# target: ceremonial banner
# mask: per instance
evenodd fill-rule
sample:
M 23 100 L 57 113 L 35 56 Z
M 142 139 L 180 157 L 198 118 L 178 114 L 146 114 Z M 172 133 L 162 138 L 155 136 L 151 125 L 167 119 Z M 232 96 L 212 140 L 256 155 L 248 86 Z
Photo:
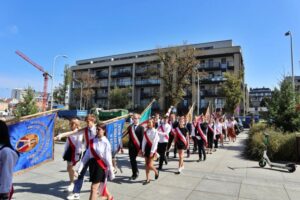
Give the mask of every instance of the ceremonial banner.
M 54 125 L 56 114 L 48 114 L 50 115 L 42 116 L 18 122 L 9 126 L 11 144 L 20 154 L 20 156 L 14 170 L 16 172 L 27 169 L 31 168 L 44 162 L 49 160 L 53 160 L 53 135 Z
M 106 133 L 107 137 L 110 142 L 113 154 L 114 153 L 116 153 L 118 151 L 122 144 L 122 133 L 125 122 L 125 119 L 122 119 L 106 124 Z
M 141 115 L 140 119 L 140 123 L 142 123 L 146 121 L 151 118 L 151 106 L 147 108 L 147 111 L 146 109 L 142 115 Z
M 140 117 L 140 120 L 139 121 L 140 125 L 145 126 L 147 126 L 145 125 L 149 122 L 148 121 L 151 117 L 152 104 L 153 104 L 155 100 L 156 99 L 152 100 L 142 113 Z

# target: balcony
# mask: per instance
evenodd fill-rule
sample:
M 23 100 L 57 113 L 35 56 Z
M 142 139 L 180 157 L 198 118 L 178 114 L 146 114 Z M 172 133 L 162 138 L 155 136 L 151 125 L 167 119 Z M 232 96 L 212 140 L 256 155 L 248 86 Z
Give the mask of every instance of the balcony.
M 100 98 L 107 98 L 108 97 L 108 93 L 98 93 L 96 97 L 99 99 Z
M 222 76 L 216 76 L 214 77 L 208 78 L 204 78 L 200 79 L 200 83 L 203 84 L 213 84 L 221 82 L 228 80 Z
M 202 90 L 201 92 L 201 96 L 204 97 L 216 97 L 223 96 L 222 90 Z
M 100 79 L 104 78 L 108 78 L 108 73 L 96 73 L 96 78 Z
M 132 81 L 112 81 L 111 83 L 111 87 L 118 86 L 126 86 L 124 87 L 128 86 L 131 86 L 132 85 Z
M 200 65 L 198 69 L 208 71 L 221 70 L 226 71 L 228 69 L 234 69 L 233 62 L 227 61 L 226 63 L 216 62 L 210 62 L 200 63 Z
M 143 80 L 137 80 L 135 81 L 135 85 L 139 86 L 140 85 L 159 85 L 160 84 L 160 80 L 158 79 L 147 79 Z
M 156 96 L 157 94 L 152 92 L 148 93 L 149 92 L 142 92 L 140 97 L 142 98 L 140 99 L 146 99 Z
M 112 71 L 111 76 L 112 77 L 125 77 L 132 76 L 132 74 L 131 70 L 121 70 L 117 71 Z

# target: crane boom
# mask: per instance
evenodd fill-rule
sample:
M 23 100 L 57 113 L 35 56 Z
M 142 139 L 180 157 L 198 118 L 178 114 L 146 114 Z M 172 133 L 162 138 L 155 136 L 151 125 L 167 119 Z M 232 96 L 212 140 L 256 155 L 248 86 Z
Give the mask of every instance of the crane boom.
M 43 95 L 43 102 L 42 107 L 43 105 L 43 111 L 46 111 L 47 103 L 47 89 L 49 76 L 51 79 L 52 77 L 49 73 L 44 70 L 45 69 L 33 61 L 31 59 L 21 52 L 17 50 L 16 53 L 18 55 L 21 57 L 36 68 L 43 73 L 44 80 Z
M 29 63 L 35 67 L 40 71 L 44 73 L 47 73 L 49 77 L 50 76 L 51 78 L 51 75 L 50 75 L 46 72 L 43 67 L 33 61 L 28 57 L 20 51 L 18 49 L 15 53 L 21 57 Z

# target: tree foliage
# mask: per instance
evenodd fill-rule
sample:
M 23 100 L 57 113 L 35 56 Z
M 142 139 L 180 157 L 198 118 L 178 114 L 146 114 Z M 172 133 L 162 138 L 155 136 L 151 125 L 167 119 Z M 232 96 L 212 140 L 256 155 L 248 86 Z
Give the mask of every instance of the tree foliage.
M 280 90 L 276 88 L 273 92 L 271 97 L 267 102 L 268 113 L 268 117 L 276 127 L 281 129 L 285 132 L 289 132 L 298 131 L 300 130 L 300 112 L 296 110 L 296 105 L 299 105 L 299 95 L 297 95 L 294 91 L 292 87 L 292 83 L 290 79 L 283 79 L 280 84 Z
M 82 94 L 83 104 L 82 104 L 85 109 L 88 109 L 92 107 L 92 97 L 94 96 L 95 92 L 94 88 L 96 83 L 96 81 L 94 77 L 91 76 L 93 75 L 86 71 L 87 72 L 82 72 L 77 74 L 77 80 L 78 80 L 83 83 L 83 89 Z M 80 102 L 80 87 L 79 87 L 74 90 L 74 94 L 76 101 Z
M 243 74 L 242 73 L 238 76 L 233 75 L 235 74 L 229 73 L 228 72 L 223 74 L 226 79 L 225 83 L 222 86 L 222 90 L 225 97 L 225 103 L 224 110 L 228 113 L 232 115 L 239 104 L 241 100 L 243 92 L 241 88 Z
M 166 106 L 167 109 L 172 105 L 177 105 L 183 98 L 185 94 L 184 89 L 189 86 L 190 86 L 191 82 L 192 73 L 193 73 L 198 62 L 196 58 L 195 59 L 196 50 L 188 45 L 186 45 L 179 47 L 171 47 L 164 49 L 157 49 L 159 59 L 163 66 L 163 74 L 159 77 L 164 83 L 164 91 Z
M 14 111 L 14 113 L 16 117 L 20 117 L 37 113 L 38 112 L 38 108 L 36 104 L 35 95 L 35 94 L 34 90 L 30 87 L 28 87 L 24 96 L 23 97 L 23 101 L 19 103 Z
M 59 104 L 63 104 L 65 103 L 65 99 L 68 88 L 69 87 L 71 83 L 72 77 L 71 73 L 72 73 L 68 66 L 69 65 L 66 65 L 64 71 L 64 80 L 63 84 L 59 84 L 54 90 L 53 94 L 54 102 L 58 103 Z
M 131 88 L 129 87 L 125 88 L 121 88 L 115 87 L 117 88 L 112 89 L 109 93 L 108 101 L 110 102 L 110 108 L 115 109 L 122 109 L 129 108 L 130 104 L 131 97 L 130 99 L 129 93 L 131 92 Z

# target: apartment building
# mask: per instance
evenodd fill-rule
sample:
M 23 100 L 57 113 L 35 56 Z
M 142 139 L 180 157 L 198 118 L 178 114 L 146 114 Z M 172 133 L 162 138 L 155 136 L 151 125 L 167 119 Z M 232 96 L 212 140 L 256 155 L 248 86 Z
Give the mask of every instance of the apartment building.
M 111 89 L 115 87 L 131 87 L 131 94 L 129 94 L 132 100 L 133 108 L 144 107 L 150 102 L 153 97 L 157 97 L 159 101 L 155 106 L 164 109 L 164 83 L 159 77 L 163 72 L 163 65 L 159 60 L 157 54 L 157 49 L 142 51 L 95 58 L 91 58 L 77 61 L 75 66 L 71 67 L 72 72 L 75 79 L 85 73 L 90 75 L 95 81 L 93 87 L 95 94 L 92 100 L 94 105 L 100 107 L 109 108 L 108 95 Z M 196 59 L 200 61 L 196 67 L 200 72 L 204 72 L 205 76 L 198 77 L 193 74 L 191 86 L 185 89 L 185 94 L 184 99 L 179 105 L 187 108 L 194 102 L 197 104 L 198 89 L 200 98 L 199 107 L 204 109 L 210 103 L 213 109 L 219 108 L 223 108 L 225 101 L 224 95 L 220 91 L 222 84 L 225 80 L 224 75 L 225 72 L 231 72 L 238 76 L 241 70 L 244 70 L 244 66 L 242 54 L 240 46 L 234 46 L 230 40 L 212 42 L 195 44 L 189 45 L 196 50 Z M 74 97 L 74 89 L 80 87 L 79 82 L 74 82 L 71 92 L 71 105 L 79 108 L 79 99 Z M 246 109 L 245 97 L 238 108 L 242 114 Z M 241 90 L 246 91 L 244 81 L 241 86 Z M 198 79 L 199 77 L 199 88 L 198 85 Z

